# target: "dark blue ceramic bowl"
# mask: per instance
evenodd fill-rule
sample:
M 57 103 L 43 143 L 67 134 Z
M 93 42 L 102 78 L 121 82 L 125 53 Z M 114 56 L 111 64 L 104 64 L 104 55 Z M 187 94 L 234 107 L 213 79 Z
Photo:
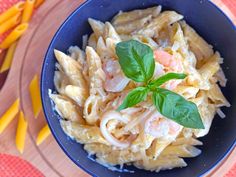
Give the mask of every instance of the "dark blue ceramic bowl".
M 214 5 L 210 1 L 204 0 L 89 0 L 82 5 L 70 15 L 54 36 L 47 52 L 42 70 L 41 91 L 44 112 L 52 132 L 58 143 L 71 160 L 80 167 L 92 175 L 102 177 L 112 177 L 116 176 L 129 177 L 140 177 L 147 176 L 152 177 L 156 176 L 163 177 L 171 177 L 175 176 L 179 177 L 200 176 L 204 174 L 214 167 L 229 154 L 231 150 L 235 147 L 236 133 L 236 70 L 233 68 L 236 67 L 236 31 L 234 26 L 230 20 Z M 109 20 L 120 10 L 125 11 L 140 8 L 145 8 L 157 5 L 162 5 L 164 9 L 169 9 L 174 10 L 184 15 L 186 21 L 205 39 L 214 46 L 214 49 L 219 51 L 225 59 L 223 68 L 228 79 L 227 87 L 223 89 L 224 93 L 228 99 L 232 106 L 223 110 L 227 114 L 224 120 L 217 117 L 215 118 L 209 134 L 201 139 L 205 145 L 201 147 L 203 153 L 197 158 L 187 159 L 188 167 L 180 169 L 175 169 L 158 173 L 139 170 L 132 166 L 124 167 L 136 172 L 133 173 L 123 173 L 111 171 L 95 162 L 87 158 L 87 153 L 83 150 L 83 146 L 68 138 L 64 133 L 59 124 L 59 115 L 53 111 L 50 99 L 48 95 L 48 89 L 55 90 L 53 82 L 53 78 L 56 61 L 53 52 L 53 48 L 66 52 L 69 46 L 73 45 L 77 45 L 81 46 L 82 42 L 82 35 L 89 34 L 91 30 L 86 20 L 90 17 L 105 21 Z

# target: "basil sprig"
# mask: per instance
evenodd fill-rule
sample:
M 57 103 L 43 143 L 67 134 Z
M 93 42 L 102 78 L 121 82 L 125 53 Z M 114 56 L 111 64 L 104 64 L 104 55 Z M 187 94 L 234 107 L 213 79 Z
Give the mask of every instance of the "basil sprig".
M 185 127 L 197 129 L 204 129 L 203 123 L 197 107 L 193 102 L 187 100 L 183 97 L 174 92 L 160 87 L 162 85 L 166 82 L 173 79 L 184 79 L 186 76 L 186 74 L 180 73 L 169 73 L 160 77 L 156 79 L 153 79 L 153 76 L 155 68 L 155 63 L 152 49 L 147 45 L 135 40 L 128 40 L 130 41 L 121 42 L 116 45 L 116 53 L 119 59 L 120 67 L 121 65 L 122 70 L 126 76 L 134 81 L 144 83 L 142 87 L 138 87 L 129 92 L 121 105 L 116 109 L 119 111 L 134 106 L 139 103 L 146 100 L 148 95 L 151 95 L 153 103 L 158 111 L 164 116 L 172 120 Z

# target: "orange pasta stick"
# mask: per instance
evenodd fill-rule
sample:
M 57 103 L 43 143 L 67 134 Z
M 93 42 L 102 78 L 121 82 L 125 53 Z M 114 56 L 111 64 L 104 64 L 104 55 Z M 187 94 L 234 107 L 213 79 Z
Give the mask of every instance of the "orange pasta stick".
M 2 49 L 6 49 L 7 48 L 19 38 L 20 38 L 21 34 L 22 36 L 23 34 L 27 29 L 28 27 L 28 23 L 25 23 L 18 25 L 4 40 L 0 45 L 1 50 Z
M 49 128 L 48 125 L 45 125 L 40 131 L 38 134 L 36 142 L 37 145 L 40 145 L 51 133 Z
M 35 0 L 26 0 L 25 6 L 23 12 L 22 19 L 22 23 L 30 22 L 29 21 L 32 15 L 34 7 Z
M 18 24 L 19 24 L 20 20 L 20 12 L 18 13 L 12 17 L 10 18 L 6 21 L 0 25 L 0 34 L 2 34 L 12 28 Z
M 23 1 L 19 2 L 4 12 L 0 15 L 0 24 L 2 23 L 11 17 L 22 11 L 24 8 L 24 6 L 25 2 L 21 2 Z
M 29 86 L 29 88 L 31 99 L 33 110 L 33 112 L 36 119 L 37 117 L 40 112 L 42 108 L 41 98 L 40 95 L 40 91 L 38 82 L 38 78 L 37 75 L 35 75 L 31 82 Z
M 36 0 L 34 7 L 37 8 L 43 4 L 45 0 Z
M 25 145 L 25 141 L 27 130 L 28 123 L 27 122 L 25 119 L 23 112 L 21 110 L 19 117 L 17 129 L 16 134 L 16 138 L 15 140 L 16 146 L 19 152 L 22 154 L 24 150 Z
M 1 67 L 0 72 L 1 73 L 8 70 L 10 67 L 12 62 L 13 56 L 14 58 L 14 54 L 17 44 L 17 42 L 14 43 L 10 45 L 12 46 L 10 46 L 4 59 L 4 61 Z
M 17 99 L 10 107 L 2 116 L 0 119 L 0 135 L 10 123 L 15 117 L 19 110 L 19 99 Z

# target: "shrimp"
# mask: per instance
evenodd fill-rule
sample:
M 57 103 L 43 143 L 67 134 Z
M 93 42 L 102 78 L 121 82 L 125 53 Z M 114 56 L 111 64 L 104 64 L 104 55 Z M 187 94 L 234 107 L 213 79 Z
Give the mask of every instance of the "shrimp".
M 157 62 L 161 64 L 165 68 L 167 72 L 183 72 L 183 65 L 180 59 L 175 57 L 167 52 L 166 52 L 162 50 L 155 50 L 154 53 L 154 57 Z M 171 90 L 175 89 L 180 82 L 183 82 L 180 80 L 172 80 L 165 84 L 165 86 L 166 88 Z
M 111 92 L 119 92 L 123 90 L 127 85 L 129 82 L 131 80 L 124 76 L 123 72 L 122 72 L 119 64 L 118 61 L 110 60 L 107 61 L 107 62 L 103 64 L 103 69 L 106 75 L 106 79 L 104 85 L 105 90 Z
M 145 132 L 157 138 L 165 137 L 169 135 L 170 136 L 172 137 L 177 135 L 181 129 L 182 127 L 182 126 L 178 124 L 171 120 L 165 118 L 159 117 L 150 117 L 150 118 L 146 120 L 144 127 Z

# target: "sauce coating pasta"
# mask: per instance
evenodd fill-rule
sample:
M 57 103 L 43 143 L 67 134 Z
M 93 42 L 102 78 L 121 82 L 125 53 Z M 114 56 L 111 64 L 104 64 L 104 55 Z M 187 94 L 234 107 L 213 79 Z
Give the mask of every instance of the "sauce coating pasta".
M 56 110 L 62 118 L 60 122 L 64 131 L 68 136 L 85 145 L 84 149 L 91 155 L 96 155 L 96 160 L 105 166 L 109 165 L 113 166 L 118 165 L 131 164 L 139 168 L 157 172 L 168 169 L 188 166 L 183 158 L 199 156 L 202 151 L 195 146 L 203 144 L 196 138 L 204 136 L 208 133 L 213 119 L 216 113 L 225 118 L 221 106 L 231 106 L 222 93 L 218 84 L 218 80 L 224 87 L 226 82 L 225 77 L 219 77 L 223 72 L 220 65 L 223 60 L 218 52 L 214 52 L 213 47 L 206 42 L 202 37 L 183 20 L 183 16 L 174 11 L 167 11 L 161 12 L 161 6 L 125 12 L 120 12 L 113 18 L 112 22 L 102 22 L 98 20 L 89 18 L 88 21 L 93 31 L 88 40 L 85 51 L 76 46 L 70 46 L 68 55 L 55 49 L 57 61 L 54 82 L 58 93 L 49 94 L 54 103 Z M 182 80 L 172 79 L 161 86 L 164 88 L 170 90 L 180 95 L 189 101 L 195 103 L 199 111 L 205 129 L 186 128 L 164 116 L 153 107 L 152 100 L 148 98 L 144 101 L 118 112 L 117 108 L 123 102 L 129 91 L 143 85 L 126 77 L 121 68 L 116 51 L 117 44 L 122 41 L 127 41 L 131 39 L 136 40 L 149 46 L 154 54 L 155 67 L 154 76 L 159 77 L 171 72 L 184 73 L 188 76 Z

